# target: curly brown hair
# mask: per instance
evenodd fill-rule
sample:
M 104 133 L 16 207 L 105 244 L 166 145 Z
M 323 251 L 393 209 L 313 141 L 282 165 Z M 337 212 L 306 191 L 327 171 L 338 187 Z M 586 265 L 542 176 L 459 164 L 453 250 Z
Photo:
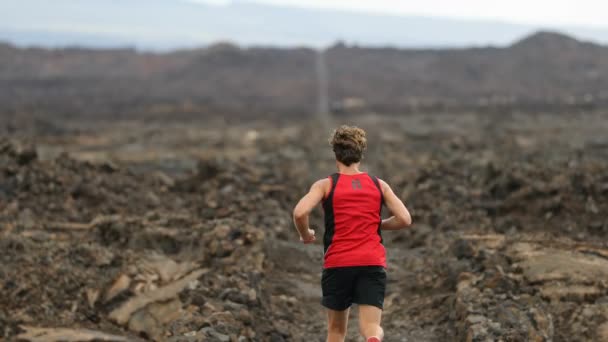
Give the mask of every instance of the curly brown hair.
M 343 125 L 334 130 L 330 137 L 329 142 L 332 147 L 338 161 L 348 166 L 354 163 L 360 162 L 363 156 L 363 153 L 367 146 L 366 134 L 364 130 L 355 126 Z

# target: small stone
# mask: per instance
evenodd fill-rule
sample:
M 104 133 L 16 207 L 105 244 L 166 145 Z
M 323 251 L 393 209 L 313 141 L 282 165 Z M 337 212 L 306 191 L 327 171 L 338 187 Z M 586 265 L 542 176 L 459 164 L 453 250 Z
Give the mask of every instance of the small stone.
M 608 322 L 605 322 L 598 327 L 597 332 L 597 341 L 608 341 Z
M 204 333 L 206 336 L 214 338 L 213 340 L 216 341 L 224 342 L 228 342 L 231 340 L 229 335 L 227 335 L 220 333 L 213 328 L 211 327 L 206 327 L 200 330 L 200 331 Z
M 272 332 L 270 336 L 270 342 L 284 342 L 286 341 L 284 337 L 279 333 L 275 332 Z
M 29 164 L 31 162 L 37 159 L 38 156 L 35 147 L 31 145 L 27 145 L 25 146 L 18 146 L 16 153 L 16 159 L 18 163 L 18 164 L 23 165 Z
M 248 292 L 248 298 L 250 302 L 256 302 L 257 298 L 257 294 L 255 290 L 256 289 L 250 289 Z
M 99 297 L 99 290 L 95 289 L 86 289 L 85 294 L 86 294 L 87 302 L 90 308 L 93 308 Z
M 582 312 L 582 316 L 586 318 L 590 318 L 590 317 L 594 316 L 595 312 L 594 311 L 591 307 L 588 306 L 584 308 Z
M 452 251 L 454 255 L 455 256 L 459 259 L 469 259 L 474 257 L 474 251 L 471 245 L 471 242 L 467 240 L 463 239 L 458 239 L 453 243 L 452 247 Z
M 107 291 L 104 297 L 104 302 L 108 302 L 124 291 L 128 289 L 131 283 L 131 279 L 128 275 L 122 274 L 113 282 L 111 287 Z
M 249 311 L 245 309 L 241 309 L 238 314 L 237 317 L 237 319 L 245 324 L 249 325 L 252 321 L 252 317 Z
M 486 321 L 487 319 L 486 317 L 479 315 L 469 315 L 466 320 L 467 322 L 468 323 L 472 325 L 475 324 L 481 323 Z
M 494 332 L 500 332 L 501 330 L 501 324 L 497 322 L 493 322 L 491 320 L 488 324 L 489 328 Z

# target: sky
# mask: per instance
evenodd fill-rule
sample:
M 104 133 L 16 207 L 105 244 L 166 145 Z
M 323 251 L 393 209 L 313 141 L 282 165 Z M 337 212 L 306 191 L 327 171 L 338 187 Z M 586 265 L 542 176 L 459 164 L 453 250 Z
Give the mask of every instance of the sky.
M 325 47 L 340 41 L 367 46 L 425 47 L 507 46 L 538 31 L 556 31 L 578 39 L 608 45 L 608 0 L 514 0 L 504 1 L 482 0 L 51 0 L 0 0 L 0 42 L 5 41 L 21 46 L 90 46 L 97 47 L 132 46 L 143 49 L 156 49 L 161 50 L 194 47 L 227 41 L 242 45 L 302 46 Z
M 567 25 L 597 27 L 608 27 L 608 0 L 514 0 L 504 1 L 482 0 L 344 0 L 251 0 L 256 2 L 290 6 L 338 9 L 395 14 L 408 14 L 470 19 L 485 19 L 537 25 Z M 189 0 L 195 2 L 202 2 L 221 5 L 229 2 L 232 0 Z

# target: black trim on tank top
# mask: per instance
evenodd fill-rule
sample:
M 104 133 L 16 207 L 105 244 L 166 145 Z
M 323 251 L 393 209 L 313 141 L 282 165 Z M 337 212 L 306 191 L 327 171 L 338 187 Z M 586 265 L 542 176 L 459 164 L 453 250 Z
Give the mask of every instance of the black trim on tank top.
M 382 189 L 378 178 L 374 176 L 372 176 L 368 174 L 368 175 L 372 180 L 379 191 L 380 193 L 381 199 L 379 209 L 380 222 L 378 227 L 377 232 L 380 237 L 380 243 L 383 244 L 383 240 L 381 232 L 381 228 L 382 220 L 381 215 L 382 207 L 384 204 L 384 198 Z
M 374 176 L 372 176 L 368 174 L 368 175 L 372 180 L 379 191 L 381 196 L 381 208 L 384 203 L 384 198 L 382 189 L 378 178 Z
M 324 241 L 324 253 L 326 253 L 333 239 L 335 228 L 334 212 L 333 203 L 333 197 L 340 175 L 339 173 L 335 173 L 330 176 L 332 181 L 332 185 L 329 193 L 327 197 L 323 202 L 324 215 L 325 225 L 325 229 L 323 243 Z

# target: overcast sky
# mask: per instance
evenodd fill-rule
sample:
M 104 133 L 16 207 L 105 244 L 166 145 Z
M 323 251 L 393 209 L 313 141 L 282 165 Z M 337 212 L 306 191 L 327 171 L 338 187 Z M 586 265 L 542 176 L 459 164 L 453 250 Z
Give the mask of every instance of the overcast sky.
M 514 0 L 504 1 L 482 0 L 346 0 L 254 0 L 258 2 L 303 7 L 346 9 L 369 12 L 412 14 L 462 18 L 491 19 L 497 19 L 510 22 L 538 25 L 566 25 L 608 27 L 608 0 Z M 230 2 L 232 0 L 189 0 L 209 3 L 222 4 Z
M 608 0 L 516 0 L 504 1 L 482 0 L 51 0 L 0 0 L 0 40 L 24 46 L 133 46 L 144 49 L 173 49 L 207 45 L 219 41 L 228 41 L 243 45 L 301 46 L 325 47 L 338 41 L 369 46 L 428 47 L 505 46 L 541 30 L 560 32 L 582 40 L 608 44 Z M 332 9 L 335 11 L 303 10 L 297 8 Z M 366 15 L 374 13 L 390 15 Z

